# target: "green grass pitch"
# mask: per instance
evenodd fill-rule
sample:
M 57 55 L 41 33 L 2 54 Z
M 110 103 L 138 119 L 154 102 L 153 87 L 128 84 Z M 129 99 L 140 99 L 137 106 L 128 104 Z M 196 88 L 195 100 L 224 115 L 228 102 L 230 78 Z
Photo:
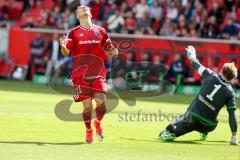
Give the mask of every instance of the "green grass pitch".
M 71 99 L 71 95 L 63 95 L 55 93 L 46 86 L 42 85 L 34 85 L 30 83 L 22 82 L 12 82 L 0 81 L 0 160 L 110 160 L 136 160 L 160 159 L 163 160 L 240 160 L 240 147 L 230 146 L 229 142 L 231 134 L 228 123 L 228 117 L 226 109 L 222 109 L 219 118 L 220 123 L 215 131 L 211 133 L 205 142 L 198 141 L 200 135 L 196 132 L 193 132 L 177 139 L 172 143 L 156 143 L 155 140 L 161 130 L 170 122 L 166 121 L 136 121 L 124 120 L 120 117 L 124 112 L 133 113 L 137 113 L 140 109 L 142 113 L 157 113 L 159 109 L 164 113 L 169 114 L 171 113 L 175 115 L 184 112 L 193 98 L 192 96 L 174 95 L 176 96 L 164 96 L 149 100 L 138 100 L 136 106 L 132 107 L 127 106 L 122 100 L 116 109 L 105 116 L 103 123 L 105 133 L 105 137 L 104 141 L 100 143 L 96 139 L 94 144 L 90 145 L 84 144 L 85 132 L 83 122 L 67 122 L 59 120 L 54 113 L 54 106 L 61 100 L 66 98 Z M 82 107 L 79 103 L 72 106 L 72 111 L 77 113 L 81 111 Z M 237 105 L 239 106 L 239 100 Z

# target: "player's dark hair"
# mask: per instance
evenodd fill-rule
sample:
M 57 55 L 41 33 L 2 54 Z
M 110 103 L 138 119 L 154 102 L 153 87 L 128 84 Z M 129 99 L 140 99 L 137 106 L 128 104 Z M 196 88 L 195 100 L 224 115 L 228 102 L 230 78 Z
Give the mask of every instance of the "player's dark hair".
M 221 70 L 224 77 L 229 81 L 237 77 L 237 69 L 234 63 L 225 63 L 222 68 Z

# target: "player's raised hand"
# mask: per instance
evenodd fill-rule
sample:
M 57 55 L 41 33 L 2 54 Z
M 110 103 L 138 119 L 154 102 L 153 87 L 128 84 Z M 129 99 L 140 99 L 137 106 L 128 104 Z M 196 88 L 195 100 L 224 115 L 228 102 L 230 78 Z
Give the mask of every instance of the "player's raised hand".
M 111 56 L 113 57 L 117 57 L 118 55 L 118 50 L 119 49 L 115 48 L 111 51 Z
M 70 50 L 67 48 L 65 42 L 66 44 L 66 39 L 65 41 L 66 37 L 64 34 L 63 37 L 62 35 L 59 39 L 59 41 L 61 48 L 61 52 L 63 56 L 66 56 L 70 54 Z
M 64 35 L 59 38 L 59 42 L 61 47 L 65 45 L 65 40 L 66 36 Z
M 194 47 L 193 46 L 189 46 L 186 48 L 188 59 L 192 60 L 190 59 L 195 59 L 196 57 L 196 52 Z
M 237 138 L 237 136 L 232 136 L 230 143 L 232 145 L 239 145 Z

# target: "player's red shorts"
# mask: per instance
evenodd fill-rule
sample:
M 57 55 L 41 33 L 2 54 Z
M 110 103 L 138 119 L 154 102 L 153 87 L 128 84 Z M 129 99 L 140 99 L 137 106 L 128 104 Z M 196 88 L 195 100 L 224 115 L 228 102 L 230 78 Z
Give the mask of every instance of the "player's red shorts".
M 86 99 L 90 98 L 94 98 L 94 95 L 97 93 L 106 93 L 107 91 L 106 79 L 104 77 L 101 77 L 93 79 L 78 78 L 74 78 L 72 79 L 73 87 L 73 97 L 75 102 L 80 102 Z

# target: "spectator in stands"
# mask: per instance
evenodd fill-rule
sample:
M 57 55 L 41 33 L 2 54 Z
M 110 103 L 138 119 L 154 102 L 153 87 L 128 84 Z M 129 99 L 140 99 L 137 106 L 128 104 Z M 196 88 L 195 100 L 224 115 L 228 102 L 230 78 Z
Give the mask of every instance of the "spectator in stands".
M 135 57 L 133 52 L 129 52 L 127 55 L 126 68 L 127 71 L 129 72 L 133 70 L 136 70 L 136 64 Z
M 194 10 L 192 6 L 192 3 L 189 1 L 188 0 L 185 7 L 183 7 L 182 12 L 182 13 L 185 17 L 187 22 L 191 21 L 192 19 L 192 17 Z
M 171 1 L 170 4 L 170 5 L 167 9 L 167 16 L 166 14 L 167 18 L 168 18 L 174 21 L 177 20 L 178 15 L 178 11 L 175 1 Z
M 221 7 L 220 8 L 218 3 L 220 2 L 214 1 L 213 2 L 213 7 L 210 11 L 208 15 L 209 17 L 214 16 L 217 20 L 219 24 L 222 24 L 223 20 L 223 11 L 224 11 Z
M 147 75 L 152 65 L 151 60 L 150 54 L 145 52 L 143 53 L 142 53 L 141 57 L 141 61 L 142 62 L 138 63 L 137 68 L 137 75 L 139 81 L 140 79 L 143 84 L 142 89 L 143 91 L 147 91 L 148 89 L 148 77 Z
M 161 63 L 161 59 L 159 55 L 155 55 L 157 56 L 153 56 L 153 65 L 152 65 L 150 70 L 149 71 L 148 76 L 147 74 L 147 79 L 148 83 L 158 83 L 160 79 L 160 76 L 162 76 L 161 74 L 165 73 L 163 72 L 167 70 L 165 68 Z
M 35 24 L 39 27 L 44 28 L 47 26 L 47 20 L 50 13 L 50 10 L 48 9 L 41 8 L 40 15 L 36 22 L 38 24 Z
M 120 11 L 125 14 L 127 12 L 132 11 L 130 7 L 128 5 L 127 1 L 123 1 L 120 8 Z
M 7 14 L 3 12 L 0 11 L 0 28 L 6 28 L 7 26 Z
M 105 14 L 104 12 L 103 20 L 107 21 L 111 15 L 113 15 L 117 9 L 118 9 L 116 4 L 115 3 L 111 4 L 106 3 L 105 7 L 102 8 L 103 11 L 104 9 Z
M 49 42 L 46 50 L 46 53 L 50 54 L 49 55 L 49 57 L 46 70 L 45 74 L 47 78 L 48 76 L 49 78 L 51 71 L 52 73 L 53 69 L 56 69 L 59 64 L 59 60 L 61 55 L 60 52 L 60 47 L 58 39 L 58 35 L 56 34 L 54 34 L 51 42 L 50 43 Z
M 174 60 L 170 65 L 169 71 L 166 77 L 168 78 L 166 79 L 172 82 L 175 82 L 176 81 L 178 76 L 180 75 L 184 75 L 185 74 L 185 70 L 186 68 L 183 60 L 182 59 L 180 54 L 175 54 L 174 56 Z
M 117 59 L 113 59 L 112 62 L 112 67 L 111 65 L 112 69 L 112 75 L 114 78 L 117 77 L 124 77 L 126 66 L 126 60 L 124 56 L 125 55 L 120 54 L 122 55 L 119 55 Z
M 126 16 L 124 23 L 124 27 L 127 33 L 129 34 L 133 34 L 136 28 L 136 19 L 134 17 L 133 13 L 130 11 L 129 11 L 125 14 Z
M 0 13 L 0 22 L 8 20 L 7 19 L 7 13 L 2 11 Z
M 62 14 L 60 14 L 60 8 L 59 6 L 55 6 L 54 9 L 53 13 L 52 11 L 51 14 L 49 16 L 48 20 L 48 24 L 51 26 L 57 27 L 58 29 L 62 29 L 64 28 L 63 24 L 64 26 L 64 20 Z
M 172 25 L 173 25 L 170 19 L 168 18 L 166 18 L 163 23 L 160 33 L 160 35 L 165 35 L 163 36 L 168 35 L 168 28 Z
M 211 68 L 214 72 L 219 73 L 219 67 L 220 69 L 219 63 L 219 59 L 220 61 L 219 57 L 214 57 L 213 60 L 213 66 L 212 64 Z
M 176 36 L 177 35 L 176 28 L 175 29 L 174 25 L 169 18 L 165 18 L 167 19 L 165 20 L 160 32 L 161 35 L 168 36 Z
M 125 89 L 126 85 L 125 75 L 126 71 L 126 60 L 124 55 L 122 54 L 120 54 L 117 59 L 114 59 L 112 63 L 112 79 L 113 85 L 115 89 Z
M 157 15 L 153 21 L 152 20 L 151 27 L 152 27 L 154 32 L 155 32 L 156 35 L 160 35 L 160 31 L 162 23 L 161 18 L 161 17 L 159 14 L 158 17 Z
M 223 29 L 223 36 L 222 34 L 223 38 L 228 39 L 236 37 L 237 33 L 237 29 L 235 25 L 233 24 L 233 20 L 230 18 L 228 18 L 226 24 Z
M 109 18 L 107 22 L 108 22 L 108 29 L 111 33 L 112 32 L 120 33 L 122 28 L 124 24 L 124 20 L 122 14 L 119 10 L 116 10 L 114 14 L 111 16 Z
M 141 19 L 142 18 L 144 14 L 148 13 L 149 9 L 148 4 L 147 6 L 146 0 L 141 0 L 140 3 L 136 4 L 135 9 L 134 7 L 135 14 L 136 12 L 136 17 L 137 19 Z
M 1 9 L 0 7 L 0 22 L 5 21 L 6 21 L 8 17 L 7 12 L 7 8 L 6 7 L 2 7 Z
M 188 25 L 189 35 L 191 37 L 198 38 L 200 34 L 198 29 L 194 21 L 190 21 L 189 23 L 188 21 Z
M 140 71 L 146 72 L 149 71 L 150 67 L 151 67 L 151 63 L 148 62 L 152 62 L 151 61 L 149 53 L 142 53 L 141 57 L 141 61 L 137 66 L 137 70 Z
M 93 1 L 94 0 L 90 1 L 89 6 L 91 9 L 92 18 L 96 20 L 100 19 L 99 18 L 99 14 L 101 9 L 102 2 L 99 0 L 95 0 Z
M 43 55 L 45 46 L 44 37 L 40 34 L 38 33 L 36 38 L 32 41 L 31 46 L 31 55 L 35 57 L 41 57 Z
M 75 17 L 74 12 L 70 12 L 72 11 L 68 8 L 67 7 L 62 15 L 63 19 L 63 27 L 65 30 L 69 30 L 68 29 L 73 27 L 77 22 L 76 18 Z
M 180 37 L 187 37 L 187 27 L 184 15 L 180 15 L 178 20 L 177 31 L 177 35 Z
M 42 35 L 38 33 L 36 38 L 31 42 L 30 46 L 31 50 L 30 61 L 30 75 L 31 79 L 32 79 L 36 71 L 36 68 L 40 67 L 44 67 L 45 68 L 47 60 L 47 59 L 46 55 L 44 51 L 45 51 L 45 44 L 43 35 Z M 44 73 L 45 71 L 43 70 L 40 72 Z
M 226 11 L 232 11 L 233 6 L 237 5 L 236 4 L 236 0 L 224 0 L 225 2 Z
M 201 37 L 206 38 L 220 38 L 219 33 L 220 35 L 220 30 L 219 26 L 220 27 L 215 16 L 212 16 L 207 19 L 207 23 L 205 23 L 201 34 Z
M 135 62 L 134 53 L 129 53 L 127 54 L 126 69 L 126 75 L 128 80 L 131 81 L 137 80 L 137 71 L 136 73 L 137 67 L 137 63 Z
M 195 5 L 195 7 L 192 19 L 194 19 L 196 22 L 198 26 L 202 26 L 204 24 L 204 20 L 205 20 L 207 16 L 207 12 L 204 8 L 203 4 L 198 1 L 195 1 L 194 7 Z
M 140 33 L 144 34 L 148 34 L 148 29 L 150 25 L 150 23 L 148 19 L 147 20 L 148 16 L 147 18 L 147 13 L 143 13 L 141 18 L 137 19 L 137 30 L 141 32 Z
M 159 5 L 159 1 L 154 1 L 152 6 L 150 7 L 149 12 L 149 19 L 150 17 L 151 21 L 154 21 L 156 18 L 157 17 L 161 19 L 163 15 L 162 14 L 162 9 Z

